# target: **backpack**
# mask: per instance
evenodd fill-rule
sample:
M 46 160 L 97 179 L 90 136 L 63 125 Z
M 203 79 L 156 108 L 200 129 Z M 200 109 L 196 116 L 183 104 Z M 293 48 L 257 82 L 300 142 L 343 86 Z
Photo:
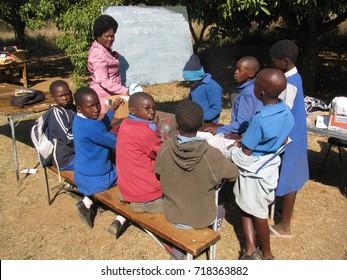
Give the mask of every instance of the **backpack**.
M 17 106 L 20 108 L 24 108 L 25 105 L 29 105 L 43 101 L 45 98 L 45 96 L 43 92 L 38 90 L 31 90 L 33 91 L 26 94 L 17 96 L 14 96 L 10 98 L 10 102 L 12 106 Z
M 47 126 L 48 128 L 47 119 L 53 111 L 50 109 L 39 117 L 36 121 L 31 130 L 31 139 L 34 145 L 38 155 L 39 161 L 43 167 L 48 167 L 46 166 L 52 165 L 52 160 L 54 149 L 55 151 L 57 141 L 53 141 L 53 142 L 48 139 L 48 133 Z

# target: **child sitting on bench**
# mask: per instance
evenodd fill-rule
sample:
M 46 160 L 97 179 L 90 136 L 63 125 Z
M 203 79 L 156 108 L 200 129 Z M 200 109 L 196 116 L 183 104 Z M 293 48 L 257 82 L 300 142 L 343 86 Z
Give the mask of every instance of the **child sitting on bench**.
M 57 141 L 56 148 L 52 162 L 55 167 L 60 170 L 74 170 L 74 161 L 75 153 L 74 140 L 72 132 L 72 125 L 74 117 L 76 114 L 76 109 L 73 103 L 72 93 L 67 82 L 60 80 L 56 80 L 49 85 L 49 90 L 57 105 L 50 108 L 50 112 L 46 121 L 47 123 L 48 139 L 53 142 L 55 140 Z
M 120 200 L 128 202 L 131 209 L 136 212 L 162 213 L 162 193 L 159 181 L 154 172 L 154 162 L 162 142 L 159 136 L 158 127 L 159 118 L 156 114 L 156 105 L 152 96 L 144 92 L 139 92 L 130 96 L 129 101 L 129 114 L 120 125 L 117 137 L 116 154 L 116 165 L 118 176 L 118 185 L 120 193 Z
M 115 148 L 116 142 L 116 137 L 114 133 L 108 131 L 115 112 L 120 105 L 124 104 L 124 100 L 120 98 L 115 101 L 105 115 L 102 120 L 98 120 L 101 109 L 100 102 L 98 96 L 93 89 L 86 87 L 80 87 L 75 94 L 75 102 L 77 110 L 77 114 L 73 123 L 73 132 L 75 140 L 75 148 L 76 150 L 74 180 L 79 191 L 85 195 L 83 199 L 76 204 L 77 210 L 82 220 L 88 227 L 93 228 L 95 215 L 96 213 L 93 201 L 91 196 L 95 193 L 105 191 L 116 184 L 117 176 L 116 169 L 111 160 L 111 154 L 110 150 Z M 109 232 L 117 238 L 120 234 L 122 226 L 126 219 L 121 216 L 117 216 L 116 220 L 109 226 Z
M 166 218 L 178 228 L 187 229 L 199 229 L 211 226 L 214 222 L 217 216 L 220 223 L 218 227 L 219 229 L 225 214 L 224 208 L 220 206 L 217 214 L 217 208 L 215 197 L 216 186 L 220 184 L 224 179 L 234 181 L 239 174 L 238 168 L 217 149 L 209 145 L 206 140 L 195 136 L 202 125 L 203 121 L 203 111 L 200 105 L 189 100 L 185 100 L 178 105 L 175 114 L 178 132 L 180 134 L 164 142 L 157 156 L 154 167 L 155 172 L 159 176 L 164 196 L 163 211 Z M 180 255 L 176 251 L 175 247 L 172 252 L 176 256 Z

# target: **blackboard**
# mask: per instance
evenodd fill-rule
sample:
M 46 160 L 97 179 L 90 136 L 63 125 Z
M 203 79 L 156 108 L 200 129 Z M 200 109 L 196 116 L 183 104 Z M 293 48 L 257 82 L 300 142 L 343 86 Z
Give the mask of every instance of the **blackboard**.
M 182 6 L 166 7 L 160 7 L 148 6 L 144 7 L 130 6 L 110 6 L 102 8 L 102 13 L 109 15 L 116 19 L 119 25 L 112 48 L 112 49 L 120 53 L 119 62 L 120 60 L 122 81 L 123 85 L 129 86 L 133 82 L 143 85 L 150 84 L 157 84 L 183 80 L 183 76 L 182 71 L 185 64 L 193 52 L 186 8 Z

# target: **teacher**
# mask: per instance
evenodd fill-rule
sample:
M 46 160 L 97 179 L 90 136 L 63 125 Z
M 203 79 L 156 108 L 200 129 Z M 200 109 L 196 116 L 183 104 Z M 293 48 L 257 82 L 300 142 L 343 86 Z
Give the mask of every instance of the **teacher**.
M 101 113 L 105 113 L 105 97 L 118 94 L 128 94 L 128 88 L 121 84 L 120 67 L 118 58 L 118 54 L 116 51 L 112 51 L 112 47 L 118 27 L 117 21 L 112 17 L 108 15 L 101 15 L 95 20 L 93 30 L 95 39 L 89 51 L 87 65 L 92 81 L 89 86 L 96 92 L 99 97 L 101 108 Z

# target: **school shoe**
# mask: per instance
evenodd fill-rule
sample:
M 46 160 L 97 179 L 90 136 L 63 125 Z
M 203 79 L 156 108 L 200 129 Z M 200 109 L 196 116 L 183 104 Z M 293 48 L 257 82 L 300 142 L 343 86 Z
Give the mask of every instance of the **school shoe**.
M 122 232 L 123 226 L 118 220 L 114 220 L 110 225 L 108 229 L 108 232 L 111 234 L 117 239 L 119 238 Z
M 95 213 L 94 212 L 94 207 L 92 206 L 88 209 L 85 205 L 83 201 L 82 200 L 78 202 L 77 201 L 76 206 L 77 210 L 80 217 L 83 223 L 89 227 L 89 228 L 93 228 L 94 224 Z
M 249 256 L 245 254 L 244 254 L 238 259 L 241 260 L 263 260 L 263 258 L 261 250 L 258 248 L 257 247 L 256 251 L 255 251 Z

